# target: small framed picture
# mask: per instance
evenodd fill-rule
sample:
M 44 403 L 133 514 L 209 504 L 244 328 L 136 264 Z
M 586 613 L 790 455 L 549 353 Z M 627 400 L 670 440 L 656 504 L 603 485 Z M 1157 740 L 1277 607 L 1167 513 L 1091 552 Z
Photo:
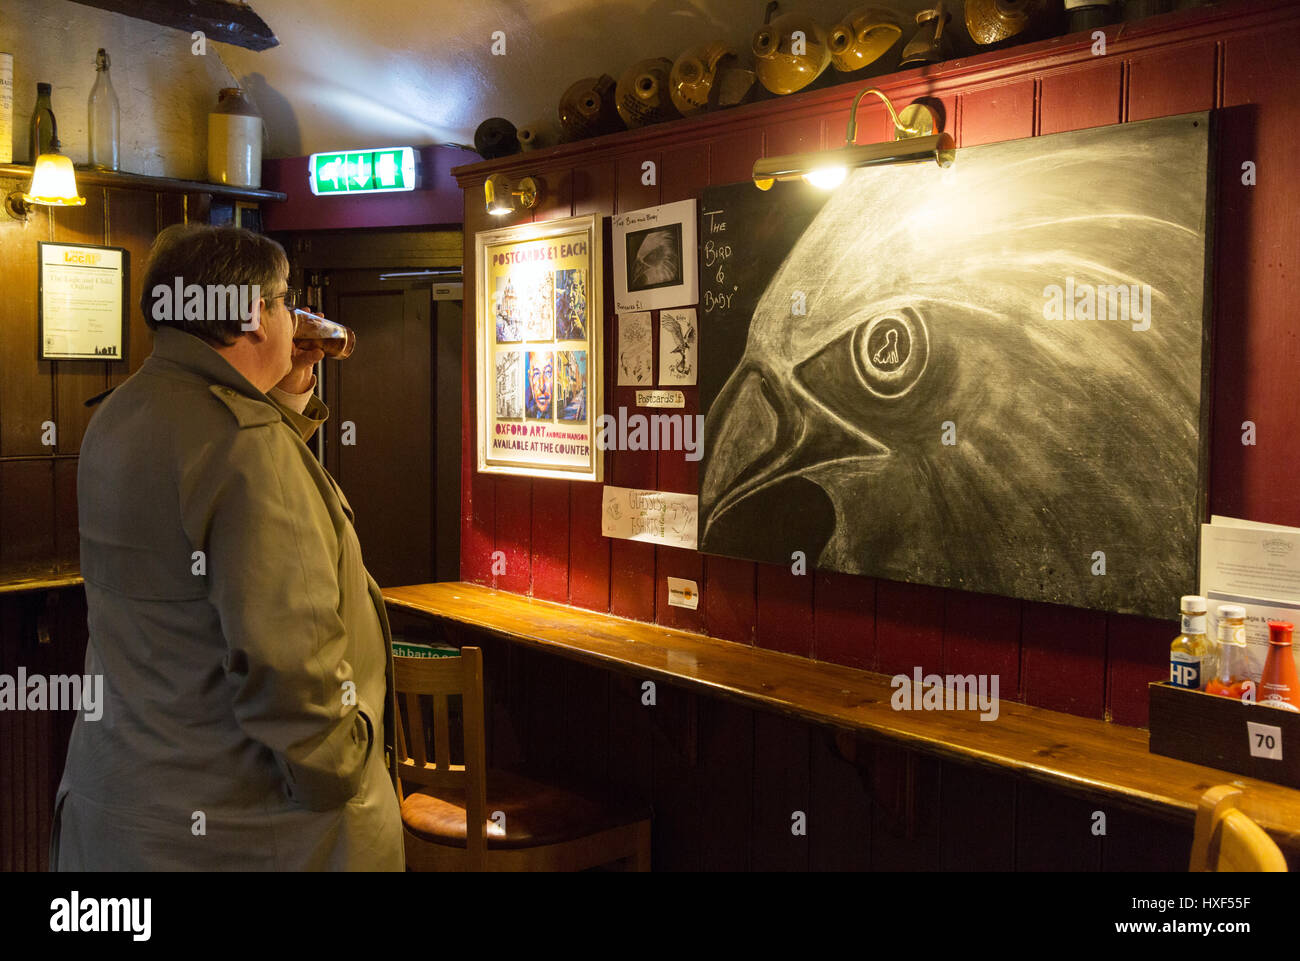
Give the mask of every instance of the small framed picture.
M 38 360 L 126 361 L 127 357 L 127 337 L 128 317 L 126 297 L 130 288 L 128 251 L 120 247 L 39 242 L 38 316 L 39 320 Z
M 690 305 L 698 301 L 696 242 L 696 201 L 688 200 L 616 215 L 612 219 L 616 312 L 628 313 Z

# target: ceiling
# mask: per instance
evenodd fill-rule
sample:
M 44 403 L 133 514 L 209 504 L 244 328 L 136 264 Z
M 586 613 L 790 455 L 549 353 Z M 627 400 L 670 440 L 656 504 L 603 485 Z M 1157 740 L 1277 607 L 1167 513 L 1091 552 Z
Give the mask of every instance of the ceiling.
M 253 7 L 279 36 L 280 46 L 259 53 L 216 43 L 210 48 L 248 90 L 266 120 L 267 157 L 297 156 L 318 151 L 399 143 L 472 143 L 475 127 L 488 116 L 504 116 L 518 126 L 540 122 L 557 129 L 556 109 L 561 94 L 573 80 L 604 72 L 616 77 L 638 59 L 660 56 L 673 58 L 689 47 L 717 38 L 736 47 L 748 66 L 750 37 L 763 20 L 763 0 L 653 0 L 649 4 L 595 0 L 502 0 L 381 2 L 377 0 L 253 0 Z M 813 13 L 827 29 L 855 7 L 851 0 L 806 0 L 781 7 Z M 907 22 L 926 0 L 884 0 Z M 505 32 L 505 56 L 492 55 L 492 34 Z

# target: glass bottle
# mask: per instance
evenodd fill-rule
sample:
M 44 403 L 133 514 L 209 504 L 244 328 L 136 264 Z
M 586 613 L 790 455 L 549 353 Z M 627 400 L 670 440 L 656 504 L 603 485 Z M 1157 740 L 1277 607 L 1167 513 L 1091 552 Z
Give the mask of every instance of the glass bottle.
M 1297 674 L 1292 647 L 1293 624 L 1289 622 L 1269 621 L 1268 625 L 1270 634 L 1269 648 L 1260 683 L 1258 704 L 1300 713 L 1300 678 Z
M 96 57 L 96 80 L 90 94 L 88 104 L 89 162 L 92 167 L 103 170 L 118 170 L 120 157 L 120 114 L 119 103 L 110 78 L 110 59 L 104 48 L 99 48 Z
M 29 145 L 27 163 L 33 165 L 40 154 L 49 153 L 57 141 L 55 133 L 55 118 L 52 110 L 51 97 L 51 83 L 37 83 L 37 99 L 30 122 L 29 133 Z
M 1218 673 L 1206 686 L 1206 692 L 1240 700 L 1249 687 L 1253 690 L 1253 682 L 1249 680 L 1245 625 L 1245 608 L 1238 605 L 1222 605 L 1217 609 L 1218 621 Z
M 1180 603 L 1181 621 L 1181 633 L 1170 645 L 1170 682 L 1175 686 L 1195 690 L 1202 689 L 1211 673 L 1211 647 L 1206 635 L 1206 620 L 1207 602 L 1205 598 L 1197 595 L 1182 596 Z

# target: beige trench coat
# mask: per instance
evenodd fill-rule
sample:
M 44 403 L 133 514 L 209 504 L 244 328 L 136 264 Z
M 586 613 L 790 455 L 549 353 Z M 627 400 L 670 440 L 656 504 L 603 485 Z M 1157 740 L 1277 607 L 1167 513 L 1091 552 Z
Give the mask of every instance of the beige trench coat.
M 303 442 L 323 419 L 318 401 L 301 415 L 275 405 L 199 338 L 162 326 L 152 356 L 96 411 L 82 443 L 78 479 L 81 560 L 90 614 L 86 672 L 104 676 L 104 712 L 97 722 L 77 715 L 55 808 L 50 865 L 59 870 L 399 870 L 404 866 L 401 821 L 385 749 L 392 723 L 390 635 L 379 588 L 365 570 L 348 502 Z

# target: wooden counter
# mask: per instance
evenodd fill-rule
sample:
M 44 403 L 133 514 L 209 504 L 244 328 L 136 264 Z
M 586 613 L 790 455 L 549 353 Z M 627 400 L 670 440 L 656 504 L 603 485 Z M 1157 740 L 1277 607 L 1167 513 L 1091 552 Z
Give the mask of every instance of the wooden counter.
M 1300 847 L 1300 791 L 1148 753 L 1146 731 L 1001 700 L 997 720 L 982 721 L 976 711 L 897 711 L 892 708 L 890 677 L 524 597 L 471 584 L 455 582 L 387 588 L 382 592 L 389 606 L 438 618 L 571 659 L 776 712 L 939 757 L 1000 770 L 1068 792 L 1124 804 L 1188 824 L 1189 838 L 1198 799 L 1213 784 L 1234 783 L 1245 790 L 1240 807 L 1285 846 Z

